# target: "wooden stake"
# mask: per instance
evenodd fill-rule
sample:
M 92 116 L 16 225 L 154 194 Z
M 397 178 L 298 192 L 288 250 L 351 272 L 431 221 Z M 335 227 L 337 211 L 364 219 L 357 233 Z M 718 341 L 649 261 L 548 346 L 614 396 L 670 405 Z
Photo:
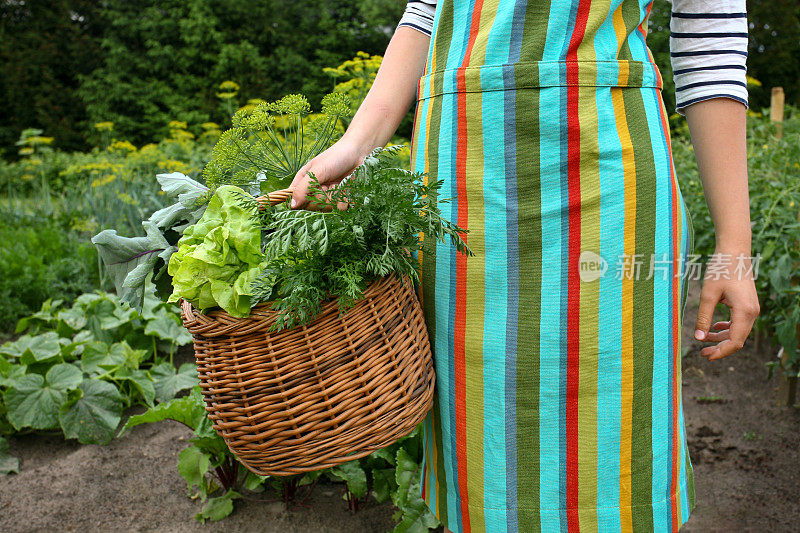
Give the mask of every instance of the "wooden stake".
M 771 89 L 770 121 L 776 123 L 776 138 L 780 139 L 782 136 L 782 128 L 784 117 L 784 109 L 785 95 L 782 87 L 778 86 Z

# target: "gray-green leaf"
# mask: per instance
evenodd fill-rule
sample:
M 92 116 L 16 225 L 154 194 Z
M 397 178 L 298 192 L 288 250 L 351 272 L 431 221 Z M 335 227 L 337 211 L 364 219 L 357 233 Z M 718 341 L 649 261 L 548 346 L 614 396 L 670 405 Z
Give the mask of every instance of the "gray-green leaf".
M 200 382 L 197 375 L 196 365 L 192 363 L 184 363 L 177 371 L 173 365 L 167 362 L 151 367 L 150 374 L 155 382 L 156 398 L 159 402 L 163 402 L 175 397 L 181 391 L 190 389 Z
M 6 391 L 4 395 L 4 400 L 8 411 L 7 416 L 13 427 L 18 430 L 28 427 L 43 430 L 58 427 L 58 415 L 59 409 L 66 399 L 66 391 L 60 388 L 47 385 L 44 377 L 38 374 L 27 374 L 18 380 L 13 387 Z
M 59 414 L 59 422 L 67 438 L 76 438 L 81 444 L 107 444 L 113 438 L 115 430 L 121 418 L 123 407 L 122 398 L 117 388 L 112 384 L 104 381 L 92 379 L 86 379 L 80 385 L 81 395 L 75 395 L 62 405 Z

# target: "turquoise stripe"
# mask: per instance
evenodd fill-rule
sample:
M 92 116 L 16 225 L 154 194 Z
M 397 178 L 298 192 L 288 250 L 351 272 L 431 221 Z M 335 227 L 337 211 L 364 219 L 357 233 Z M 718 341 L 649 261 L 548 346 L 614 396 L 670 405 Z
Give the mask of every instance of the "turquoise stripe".
M 507 214 L 505 179 L 505 152 L 500 150 L 484 150 L 484 184 L 485 234 L 497 236 L 484 242 L 487 257 L 504 258 L 500 261 L 486 261 L 485 274 L 484 361 L 484 450 L 505 450 L 507 437 L 505 419 L 506 407 L 505 394 L 497 394 L 506 388 L 505 376 L 506 334 L 508 295 L 507 267 L 508 245 L 506 238 Z M 506 508 L 508 504 L 508 470 L 505 453 L 484 453 L 484 494 L 486 530 L 502 532 L 510 529 Z M 485 63 L 503 63 L 508 57 L 510 42 L 507 33 L 507 21 L 513 17 L 514 3 L 504 2 L 499 5 L 488 38 Z M 500 91 L 483 93 L 482 117 L 504 117 L 506 93 Z M 500 127 L 486 127 L 485 123 L 483 129 L 485 147 L 504 146 L 506 130 Z
M 599 279 L 599 310 L 614 310 L 603 315 L 600 325 L 604 329 L 598 340 L 599 359 L 598 370 L 598 427 L 598 462 L 597 483 L 598 499 L 607 512 L 598 512 L 598 526 L 601 531 L 621 531 L 619 477 L 620 479 L 621 385 L 622 280 L 615 275 L 615 265 L 624 252 L 625 212 L 624 169 L 622 165 L 622 147 L 617 128 L 611 89 L 597 89 L 596 98 L 599 126 L 599 133 L 601 206 L 600 235 L 601 248 L 600 253 L 608 265 L 605 275 Z
M 618 8 L 622 4 L 623 0 L 610 0 L 608 14 L 598 28 L 597 33 L 593 42 L 596 58 L 613 58 L 617 57 L 617 49 L 618 45 L 616 33 L 614 27 L 613 14 Z
M 672 209 L 674 200 L 671 190 L 671 170 L 665 135 L 662 126 L 658 91 L 644 87 L 641 92 L 652 143 L 656 180 L 655 203 L 655 234 L 653 268 L 653 288 L 655 301 L 666 305 L 653 305 L 653 323 L 654 347 L 652 380 L 651 427 L 652 465 L 651 502 L 657 502 L 669 498 L 671 477 L 671 430 L 669 423 L 672 404 L 671 386 L 673 357 L 672 325 L 673 296 L 672 269 Z M 657 513 L 654 508 L 653 521 L 655 531 L 667 531 L 671 521 L 670 514 Z M 651 258 L 645 258 L 648 264 Z
M 431 33 L 430 44 L 428 50 L 427 65 L 430 66 L 433 60 L 434 44 L 437 38 L 436 35 L 440 27 L 442 6 L 447 2 L 441 1 L 436 4 L 432 28 Z
M 681 514 L 683 521 L 687 520 L 689 515 L 689 498 L 687 488 L 687 466 L 686 461 L 683 461 L 679 476 L 681 508 L 682 509 Z M 685 458 L 692 464 L 687 450 L 688 446 L 686 439 L 686 433 L 685 429 L 683 407 L 679 408 L 679 425 L 681 437 L 681 452 L 680 457 Z M 681 394 L 679 390 L 677 394 Z
M 647 52 L 646 39 L 644 35 L 636 27 L 631 33 L 628 39 L 632 41 L 629 48 L 633 59 L 640 61 L 650 62 Z M 639 8 L 639 20 L 642 20 L 645 16 L 647 12 L 647 6 L 651 2 L 646 2 L 641 0 L 638 2 Z
M 498 392 L 505 390 L 505 366 L 507 303 L 507 245 L 505 237 L 506 218 L 505 155 L 501 150 L 484 151 L 483 203 L 485 212 L 485 234 L 492 237 L 485 240 L 485 256 L 499 259 L 485 261 L 484 287 L 485 291 L 483 346 L 484 418 L 484 489 L 485 523 L 487 531 L 506 532 L 507 520 L 505 508 L 507 503 L 506 485 L 507 471 L 504 453 L 491 453 L 505 449 L 505 395 Z M 482 106 L 483 117 L 502 117 L 504 113 L 504 94 L 500 92 L 483 93 Z M 484 147 L 503 146 L 505 132 L 502 127 L 483 127 Z
M 452 519 L 457 516 L 458 505 L 457 490 L 457 469 L 454 424 L 454 407 L 451 397 L 452 383 L 454 374 L 452 357 L 447 355 L 453 353 L 452 344 L 453 333 L 452 310 L 454 305 L 450 281 L 451 271 L 455 265 L 450 243 L 437 242 L 436 281 L 435 291 L 436 295 L 435 310 L 438 318 L 435 333 L 436 354 L 435 367 L 437 378 L 437 393 L 443 406 L 441 410 L 442 449 L 444 461 L 445 476 L 447 480 L 447 500 L 448 518 Z M 441 100 L 441 114 L 442 126 L 439 133 L 438 160 L 437 177 L 444 181 L 440 194 L 440 198 L 450 197 L 450 179 L 452 163 L 449 149 L 453 131 L 448 127 L 453 105 L 453 97 L 446 97 Z M 441 205 L 442 216 L 452 221 L 456 220 L 455 201 Z M 449 523 L 447 527 L 454 531 L 458 524 Z
M 427 152 L 424 148 L 428 141 L 427 135 L 428 131 L 427 113 L 430 103 L 429 99 L 417 102 L 417 111 L 416 118 L 417 122 L 414 126 L 414 131 L 417 135 L 413 149 L 417 157 L 411 170 L 420 173 L 425 173 L 425 156 Z M 421 469 L 429 481 L 430 495 L 426 495 L 432 509 L 436 509 L 436 497 L 435 484 L 431 482 L 435 479 L 434 473 L 427 459 L 428 455 L 433 453 L 433 435 L 430 412 L 423 421 L 423 449 Z M 426 483 L 424 478 L 420 484 L 420 495 Z M 413 256 L 418 259 L 419 251 L 415 250 Z M 423 254 L 423 263 L 425 258 Z
M 541 287 L 548 289 L 541 292 L 540 342 L 540 428 L 540 508 L 554 510 L 561 508 L 560 480 L 561 450 L 561 438 L 560 431 L 561 409 L 560 386 L 562 370 L 560 360 L 564 350 L 561 341 L 561 317 L 559 311 L 564 289 L 562 285 L 562 272 L 567 256 L 567 250 L 562 249 L 562 223 L 566 226 L 567 220 L 561 216 L 562 202 L 562 182 L 560 128 L 549 127 L 540 132 L 540 152 L 549 156 L 540 158 L 542 255 L 544 262 L 541 269 Z M 540 124 L 559 124 L 562 119 L 561 88 L 556 87 L 541 89 L 539 106 Z M 558 513 L 549 512 L 541 514 L 541 531 L 561 531 L 561 524 Z M 521 277 L 520 283 L 527 282 Z

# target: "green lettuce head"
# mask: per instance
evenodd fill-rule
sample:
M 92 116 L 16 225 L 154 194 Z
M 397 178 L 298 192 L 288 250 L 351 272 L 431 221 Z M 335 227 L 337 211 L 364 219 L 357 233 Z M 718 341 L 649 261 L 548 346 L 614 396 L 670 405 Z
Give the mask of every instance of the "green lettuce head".
M 223 185 L 218 188 L 212 196 L 204 213 L 197 223 L 186 228 L 177 245 L 179 249 L 169 258 L 168 273 L 172 276 L 173 292 L 167 301 L 176 302 L 183 297 L 202 311 L 218 306 L 233 316 L 242 318 L 248 316 L 251 308 L 252 284 L 263 268 L 264 257 L 261 251 L 261 227 L 255 208 L 249 209 L 242 205 L 241 198 L 253 198 L 242 189 L 232 185 Z

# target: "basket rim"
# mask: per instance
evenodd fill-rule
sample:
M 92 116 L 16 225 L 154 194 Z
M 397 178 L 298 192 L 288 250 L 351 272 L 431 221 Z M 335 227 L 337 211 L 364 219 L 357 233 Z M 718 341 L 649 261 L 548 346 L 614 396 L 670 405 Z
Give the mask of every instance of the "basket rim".
M 206 312 L 201 311 L 184 298 L 179 298 L 179 304 L 181 311 L 181 315 L 184 327 L 190 330 L 198 321 L 197 315 L 201 316 L 204 322 L 216 322 L 243 325 L 250 322 L 258 323 L 259 327 L 271 327 L 275 322 L 280 312 L 272 308 L 273 301 L 262 302 L 251 308 L 250 314 L 246 317 L 234 317 L 222 308 L 216 307 Z M 387 286 L 396 283 L 402 284 L 413 283 L 411 276 L 392 273 L 387 275 L 376 277 L 368 286 L 361 297 L 354 306 L 346 310 L 344 316 L 361 302 L 379 297 L 384 293 Z M 296 326 L 285 331 L 301 327 L 309 327 L 319 320 L 324 320 L 327 315 L 338 307 L 338 296 L 326 299 L 322 304 L 319 315 L 309 324 Z

